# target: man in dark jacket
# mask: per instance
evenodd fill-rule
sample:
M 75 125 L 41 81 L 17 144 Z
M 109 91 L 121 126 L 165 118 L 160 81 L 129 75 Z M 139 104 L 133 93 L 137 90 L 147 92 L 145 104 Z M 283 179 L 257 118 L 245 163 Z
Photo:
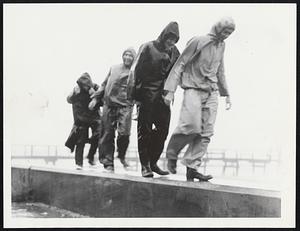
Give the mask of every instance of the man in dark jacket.
M 170 71 L 180 54 L 176 46 L 175 45 L 179 39 L 179 33 L 178 24 L 175 22 L 170 22 L 161 33 L 157 40 L 146 43 L 141 46 L 134 68 L 133 73 L 129 82 L 130 87 L 129 96 L 138 102 L 139 111 L 138 116 L 138 148 L 140 160 L 142 167 L 142 177 L 153 177 L 153 171 L 161 175 L 166 175 L 170 173 L 162 170 L 157 166 L 157 163 L 163 150 L 165 140 L 168 134 L 170 119 L 170 107 L 165 104 L 162 97 L 164 83 Z M 154 124 L 155 129 L 152 128 Z
M 101 136 L 101 121 L 99 111 L 100 103 L 94 107 L 95 109 L 91 111 L 88 107 L 91 100 L 90 97 L 99 87 L 98 85 L 92 82 L 91 78 L 88 73 L 83 73 L 77 81 L 77 85 L 70 94 L 67 98 L 68 103 L 72 104 L 74 122 L 74 126 L 68 139 L 66 142 L 66 146 L 70 148 L 72 152 L 76 145 L 75 152 L 75 161 L 77 169 L 82 169 L 83 163 L 83 154 L 85 143 L 90 142 L 91 146 L 87 157 L 90 165 L 94 165 L 94 156 L 97 150 L 99 137 Z M 91 128 L 92 132 L 92 137 L 88 140 L 88 129 Z

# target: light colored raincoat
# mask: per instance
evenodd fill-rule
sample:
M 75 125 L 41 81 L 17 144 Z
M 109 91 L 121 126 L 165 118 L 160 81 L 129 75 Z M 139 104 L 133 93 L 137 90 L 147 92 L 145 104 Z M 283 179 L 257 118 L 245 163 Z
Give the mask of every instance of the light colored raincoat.
M 205 121 L 210 122 L 209 131 L 205 131 L 209 137 L 213 135 L 213 126 L 216 116 L 218 101 L 215 93 L 217 89 L 221 96 L 228 96 L 229 94 L 224 73 L 224 63 L 223 58 L 224 54 L 225 44 L 219 37 L 220 32 L 226 28 L 234 29 L 235 28 L 233 20 L 227 18 L 220 21 L 213 26 L 211 31 L 208 35 L 204 36 L 195 37 L 188 42 L 187 46 L 178 59 L 171 71 L 164 85 L 164 90 L 175 93 L 178 84 L 185 90 L 190 92 L 185 92 L 179 122 L 173 134 L 203 134 L 203 128 Z M 203 109 L 208 107 L 209 111 L 208 115 L 202 115 Z M 189 91 L 198 91 L 194 93 Z M 212 98 L 207 98 L 211 96 Z

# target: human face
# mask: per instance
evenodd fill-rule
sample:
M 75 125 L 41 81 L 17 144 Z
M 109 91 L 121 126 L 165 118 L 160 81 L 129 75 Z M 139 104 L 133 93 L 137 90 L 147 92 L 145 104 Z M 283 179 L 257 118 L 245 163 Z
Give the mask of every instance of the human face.
M 126 67 L 130 67 L 132 64 L 134 58 L 133 57 L 131 53 L 129 52 L 125 52 L 123 56 L 123 62 Z
M 82 85 L 82 89 L 85 91 L 89 91 L 90 87 L 86 85 Z
M 224 29 L 220 32 L 219 36 L 221 40 L 224 40 L 229 37 L 229 35 L 235 30 L 231 28 L 226 28 Z
M 168 38 L 164 43 L 164 45 L 167 51 L 168 50 L 169 50 L 175 45 L 176 41 L 174 38 Z

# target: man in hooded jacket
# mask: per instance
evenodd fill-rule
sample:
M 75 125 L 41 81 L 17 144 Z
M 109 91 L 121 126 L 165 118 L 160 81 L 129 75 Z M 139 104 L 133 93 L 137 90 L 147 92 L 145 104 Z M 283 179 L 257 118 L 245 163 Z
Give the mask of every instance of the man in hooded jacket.
M 163 150 L 165 140 L 168 134 L 170 119 L 170 107 L 165 104 L 162 97 L 164 92 L 163 89 L 164 83 L 173 65 L 176 61 L 180 54 L 175 44 L 179 41 L 179 33 L 178 24 L 175 22 L 170 22 L 161 33 L 158 38 L 159 39 L 143 44 L 140 49 L 138 56 L 133 68 L 131 77 L 129 79 L 129 97 L 137 101 L 138 109 L 138 149 L 140 160 L 142 167 L 142 177 L 153 177 L 153 171 L 161 175 L 166 175 L 170 173 L 162 170 L 157 166 L 157 163 Z
M 212 135 L 218 106 L 218 95 L 226 97 L 226 109 L 230 109 L 231 105 L 228 89 L 225 78 L 224 71 L 224 60 L 223 62 L 225 44 L 224 41 L 235 29 L 234 21 L 230 18 L 223 18 L 213 26 L 211 31 L 208 35 L 204 36 L 195 37 L 189 41 L 185 49 L 173 67 L 166 81 L 164 88 L 168 92 L 165 98 L 165 103 L 169 105 L 174 98 L 174 94 L 179 84 L 184 90 L 184 99 L 182 105 L 179 122 L 170 140 L 167 148 L 168 168 L 171 173 L 176 173 L 176 162 L 180 151 L 187 145 L 189 146 L 184 155 L 182 162 L 187 168 L 186 176 L 188 181 L 193 181 L 195 178 L 205 182 L 213 177 L 210 175 L 204 175 L 196 171 L 201 164 L 201 160 L 206 151 Z
M 125 155 L 129 144 L 129 139 L 130 135 L 133 105 L 133 101 L 128 99 L 127 98 L 127 84 L 130 68 L 135 58 L 136 54 L 135 50 L 132 48 L 127 48 L 122 55 L 123 63 L 111 67 L 109 73 L 99 89 L 91 96 L 93 100 L 90 104 L 90 109 L 92 109 L 96 103 L 102 100 L 104 101 L 103 113 L 104 133 L 100 141 L 101 150 L 99 149 L 100 162 L 103 164 L 105 169 L 109 171 L 114 171 L 115 130 L 118 130 L 117 145 L 118 157 L 125 168 L 126 167 L 130 166 L 125 159 Z
M 94 165 L 94 156 L 98 147 L 98 141 L 101 135 L 102 127 L 100 115 L 98 111 L 100 106 L 100 104 L 95 105 L 94 110 L 89 110 L 88 106 L 91 100 L 90 97 L 99 87 L 97 84 L 93 83 L 91 78 L 88 73 L 83 73 L 77 81 L 77 85 L 69 95 L 67 98 L 68 103 L 72 104 L 74 123 L 71 133 L 65 144 L 68 147 L 73 151 L 76 145 L 75 154 L 75 162 L 78 169 L 82 169 L 83 163 L 83 154 L 85 143 L 90 142 L 91 146 L 87 157 L 90 165 Z M 91 128 L 92 132 L 92 137 L 88 140 L 88 129 Z

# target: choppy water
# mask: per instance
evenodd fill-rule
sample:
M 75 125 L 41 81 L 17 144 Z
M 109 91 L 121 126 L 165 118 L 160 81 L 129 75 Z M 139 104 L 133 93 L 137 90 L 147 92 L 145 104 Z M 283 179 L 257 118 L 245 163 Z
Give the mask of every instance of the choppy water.
M 12 202 L 12 217 L 17 218 L 78 218 L 87 217 L 77 213 L 51 206 L 41 203 L 27 203 L 23 202 L 19 203 L 14 202 L 13 204 Z

